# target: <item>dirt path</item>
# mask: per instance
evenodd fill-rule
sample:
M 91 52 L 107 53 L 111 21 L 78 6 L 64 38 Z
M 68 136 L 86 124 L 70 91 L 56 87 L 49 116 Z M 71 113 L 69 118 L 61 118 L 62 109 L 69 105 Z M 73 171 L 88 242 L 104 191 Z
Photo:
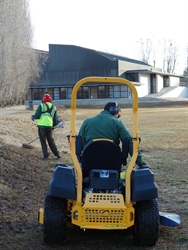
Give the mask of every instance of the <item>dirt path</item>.
M 3 108 L 0 108 L 0 116 L 7 116 L 11 114 L 12 114 L 25 110 L 25 106 L 23 105 L 21 106 L 15 106 Z

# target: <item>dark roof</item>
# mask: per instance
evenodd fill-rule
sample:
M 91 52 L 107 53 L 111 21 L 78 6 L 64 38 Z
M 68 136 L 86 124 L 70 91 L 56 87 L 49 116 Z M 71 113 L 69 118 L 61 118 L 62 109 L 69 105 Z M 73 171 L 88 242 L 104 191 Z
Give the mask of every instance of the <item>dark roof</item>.
M 76 47 L 81 48 L 87 50 L 93 51 L 101 55 L 102 56 L 103 56 L 112 61 L 116 61 L 119 60 L 128 62 L 133 63 L 139 64 L 147 66 L 152 66 L 142 61 L 137 60 L 129 58 L 114 54 L 104 52 L 95 50 L 88 48 L 75 45 L 62 45 L 64 46 Z M 53 45 L 60 45 L 62 44 L 50 44 Z
M 126 73 L 146 73 L 151 72 L 152 74 L 152 68 L 150 69 L 146 69 L 132 70 L 127 70 Z
M 162 70 L 160 71 L 155 70 L 155 68 L 151 68 L 151 69 L 135 70 L 129 70 L 125 72 L 128 73 L 148 73 L 161 75 L 172 76 L 176 77 L 180 77 L 180 75 L 178 75 L 171 73 L 162 72 Z
M 125 57 L 118 55 L 106 53 L 104 52 L 96 51 L 97 53 L 113 61 L 115 61 L 119 60 L 128 62 L 133 63 L 140 64 L 148 66 L 152 66 L 142 61 L 137 60 Z

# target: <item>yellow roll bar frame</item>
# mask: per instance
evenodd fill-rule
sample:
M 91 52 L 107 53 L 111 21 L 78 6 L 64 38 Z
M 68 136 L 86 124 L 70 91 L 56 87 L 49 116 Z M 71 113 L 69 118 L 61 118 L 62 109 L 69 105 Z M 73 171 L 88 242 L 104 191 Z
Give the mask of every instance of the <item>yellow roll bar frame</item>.
M 104 82 L 121 83 L 127 85 L 132 90 L 133 96 L 133 109 L 132 107 L 133 115 L 132 117 L 133 121 L 133 132 L 132 136 L 133 148 L 133 154 L 127 169 L 126 176 L 125 190 L 126 194 L 125 204 L 127 208 L 132 206 L 131 199 L 131 173 L 137 158 L 138 152 L 139 141 L 138 134 L 138 95 L 137 91 L 135 87 L 131 82 L 127 80 L 122 78 L 112 77 L 87 77 L 78 81 L 75 85 L 72 91 L 71 106 L 71 113 L 70 136 L 70 152 L 73 163 L 77 172 L 77 196 L 76 205 L 81 206 L 82 204 L 82 172 L 77 157 L 75 153 L 76 133 L 76 111 L 77 103 L 76 105 L 77 97 L 77 92 L 80 86 L 87 82 Z

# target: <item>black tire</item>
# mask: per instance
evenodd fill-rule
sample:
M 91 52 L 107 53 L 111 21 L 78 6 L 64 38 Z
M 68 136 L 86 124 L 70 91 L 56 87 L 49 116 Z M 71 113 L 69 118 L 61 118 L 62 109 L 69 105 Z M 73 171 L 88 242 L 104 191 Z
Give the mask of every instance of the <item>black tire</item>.
M 158 202 L 157 198 L 152 200 L 142 201 L 136 203 L 135 208 L 135 224 L 133 230 L 133 236 L 134 244 L 137 246 L 145 246 L 150 247 L 155 245 L 157 240 L 158 240 L 159 228 L 159 217 Z
M 44 210 L 44 242 L 49 245 L 60 244 L 66 241 L 66 219 L 67 221 L 66 212 L 66 199 L 65 199 L 54 197 L 47 195 L 45 199 Z

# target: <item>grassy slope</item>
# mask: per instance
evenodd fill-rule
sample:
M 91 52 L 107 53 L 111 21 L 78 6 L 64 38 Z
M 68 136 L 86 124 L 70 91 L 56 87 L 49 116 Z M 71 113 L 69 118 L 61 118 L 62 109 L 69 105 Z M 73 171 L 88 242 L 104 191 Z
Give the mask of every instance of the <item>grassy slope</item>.
M 43 200 L 48 188 L 49 181 L 52 175 L 53 167 L 57 161 L 53 156 L 49 162 L 45 162 L 41 160 L 41 153 L 40 146 L 36 146 L 33 150 L 24 149 L 16 143 L 18 139 L 23 142 L 29 141 L 36 136 L 27 135 L 26 128 L 31 131 L 35 130 L 27 121 L 24 117 L 29 115 L 28 111 L 22 112 L 22 121 L 20 124 L 18 118 L 20 114 L 10 115 L 7 119 L 2 118 L 3 132 L 0 136 L 0 169 L 1 173 L 0 184 L 0 246 L 2 250 L 11 249 L 26 249 L 30 250 L 43 249 L 52 249 L 43 244 L 43 237 L 42 228 L 37 221 L 37 213 L 39 208 L 43 206 Z M 142 139 L 141 147 L 144 159 L 151 166 L 154 173 L 156 182 L 159 188 L 159 206 L 161 211 L 176 213 L 181 216 L 181 225 L 177 227 L 173 228 L 160 227 L 160 236 L 157 245 L 151 248 L 153 250 L 165 249 L 176 250 L 184 250 L 188 248 L 188 161 L 188 111 L 187 106 L 181 106 L 177 105 L 174 107 L 163 107 L 147 108 L 143 107 L 139 109 L 139 135 Z M 53 247 L 53 249 L 67 249 L 71 250 L 76 249 L 108 249 L 112 250 L 117 249 L 149 249 L 147 248 L 137 248 L 133 245 L 130 230 L 122 231 L 98 231 L 88 230 L 84 232 L 77 227 L 68 229 L 70 239 L 65 246 Z M 77 117 L 78 129 L 83 120 L 89 115 L 97 114 L 100 110 L 94 109 L 89 111 L 80 106 Z M 127 106 L 122 111 L 122 119 L 130 130 L 132 129 L 131 118 L 131 111 Z M 59 113 L 66 121 L 68 127 L 70 118 L 70 110 L 59 108 Z M 67 154 L 63 154 L 63 162 L 67 164 L 71 164 L 69 152 L 66 147 Z M 10 124 L 11 119 L 16 120 L 19 126 L 15 126 L 16 123 Z M 68 134 L 69 128 L 66 127 L 64 135 Z M 56 142 L 63 140 L 58 137 Z M 67 143 L 63 145 L 65 150 Z

